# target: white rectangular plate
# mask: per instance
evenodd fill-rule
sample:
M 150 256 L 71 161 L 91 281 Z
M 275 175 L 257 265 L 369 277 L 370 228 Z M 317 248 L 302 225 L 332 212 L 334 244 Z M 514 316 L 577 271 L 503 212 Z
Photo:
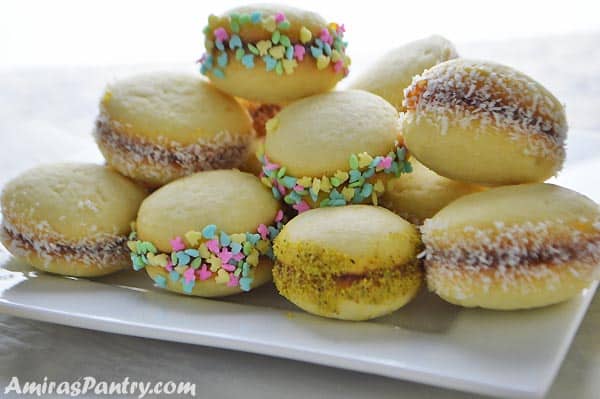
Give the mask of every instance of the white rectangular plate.
M 473 392 L 508 397 L 542 397 L 550 386 L 596 289 L 596 284 L 569 302 L 537 310 L 508 312 L 465 309 L 450 305 L 425 291 L 407 306 L 391 315 L 371 321 L 356 323 L 324 319 L 303 313 L 279 296 L 271 284 L 246 294 L 220 300 L 185 297 L 156 289 L 144 273 L 125 272 L 95 280 L 67 278 L 36 272 L 15 260 L 0 246 L 0 311 L 11 315 L 102 331 L 245 351 L 299 360 Z M 557 182 L 585 193 L 600 202 L 600 178 L 596 172 L 600 169 L 600 161 L 589 148 L 599 148 L 600 135 L 572 134 L 569 163 Z

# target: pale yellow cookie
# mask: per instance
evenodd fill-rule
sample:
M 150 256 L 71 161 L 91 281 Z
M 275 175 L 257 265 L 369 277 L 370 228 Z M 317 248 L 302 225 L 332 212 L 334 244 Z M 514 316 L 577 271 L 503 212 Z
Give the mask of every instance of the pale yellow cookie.
M 407 110 L 403 118 L 403 132 L 408 149 L 423 164 L 442 176 L 457 180 L 487 185 L 514 184 L 543 181 L 554 175 L 561 169 L 565 156 L 565 143 L 567 128 L 565 113 L 562 105 L 548 90 L 528 76 L 509 67 L 489 62 L 458 59 L 445 62 L 433 67 L 415 78 L 405 93 L 405 105 Z
M 296 305 L 308 312 L 322 316 L 348 320 L 365 320 L 391 313 L 406 304 L 416 295 L 422 280 L 422 272 L 416 257 L 419 251 L 420 241 L 416 228 L 402 218 L 383 208 L 364 205 L 352 205 L 347 207 L 314 209 L 301 214 L 290 221 L 275 240 L 275 253 L 277 261 L 273 270 L 274 281 L 280 293 Z
M 290 104 L 269 122 L 265 144 L 265 152 L 270 160 L 285 166 L 289 174 L 296 176 L 320 176 L 334 173 L 338 170 L 347 170 L 349 156 L 363 152 L 373 155 L 384 155 L 394 149 L 395 142 L 399 137 L 400 129 L 396 111 L 392 106 L 380 97 L 364 91 L 352 90 L 334 92 L 313 96 Z
M 263 164 L 263 182 L 271 188 L 274 195 L 301 212 L 309 207 L 338 206 L 354 203 L 377 203 L 377 198 L 385 189 L 385 180 L 409 171 L 411 166 L 406 162 L 406 152 L 402 145 L 397 111 L 381 97 L 361 90 L 331 92 L 309 97 L 290 104 L 267 123 L 264 156 L 261 160 Z
M 246 110 L 233 98 L 221 92 L 198 76 L 167 72 L 161 73 L 155 72 L 119 80 L 108 85 L 101 101 L 94 136 L 107 162 L 121 173 L 152 187 L 157 187 L 178 178 L 203 170 L 222 169 L 238 167 L 246 156 L 253 134 L 252 122 Z
M 446 39 L 437 35 L 411 42 L 390 51 L 378 59 L 355 79 L 351 83 L 350 88 L 364 90 L 378 95 L 390 102 L 397 110 L 403 111 L 404 90 L 409 86 L 414 76 L 433 66 L 458 56 L 454 45 Z
M 381 205 L 389 209 L 414 224 L 422 224 L 425 219 L 432 217 L 441 209 L 456 199 L 468 194 L 480 191 L 485 187 L 467 183 L 461 182 L 442 177 L 424 166 L 412 157 L 410 161 L 413 172 L 396 178 L 389 179 L 386 184 L 386 189 L 381 198 Z
M 136 234 L 128 243 L 132 256 L 133 267 L 137 270 L 144 268 L 157 285 L 172 291 L 204 297 L 225 296 L 247 291 L 270 280 L 272 263 L 270 256 L 272 239 L 281 226 L 283 216 L 279 204 L 255 176 L 235 170 L 218 170 L 198 173 L 169 183 L 150 195 L 141 205 L 136 224 Z
M 125 244 L 130 230 L 130 222 L 134 220 L 140 204 L 147 194 L 146 190 L 107 167 L 91 164 L 61 163 L 40 166 L 27 171 L 11 181 L 4 187 L 1 200 L 3 218 L 1 232 L 2 242 L 12 254 L 25 260 L 37 269 L 62 275 L 91 277 L 104 275 L 126 268 L 130 262 Z
M 452 203 L 424 223 L 422 230 L 425 247 L 425 264 L 428 287 L 446 301 L 463 306 L 496 309 L 520 309 L 544 306 L 570 299 L 600 277 L 600 210 L 597 203 L 576 192 L 550 184 L 528 184 L 496 188 L 462 197 Z
M 234 8 L 220 16 L 210 15 L 205 31 L 205 53 L 200 60 L 202 72 L 221 90 L 234 96 L 260 103 L 271 104 L 282 104 L 301 98 L 330 90 L 347 74 L 350 60 L 346 53 L 346 44 L 343 37 L 345 28 L 335 23 L 328 23 L 316 13 L 288 6 L 268 4 L 256 4 Z

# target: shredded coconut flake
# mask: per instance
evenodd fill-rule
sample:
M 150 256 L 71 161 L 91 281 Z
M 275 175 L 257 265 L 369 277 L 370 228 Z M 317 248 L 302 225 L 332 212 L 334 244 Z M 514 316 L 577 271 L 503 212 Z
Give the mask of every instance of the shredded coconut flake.
M 25 257 L 31 250 L 38 256 L 46 261 L 46 266 L 53 260 L 57 258 L 63 259 L 68 262 L 73 261 L 102 268 L 103 266 L 124 265 L 129 261 L 128 249 L 126 247 L 127 236 L 119 235 L 99 234 L 92 238 L 88 238 L 74 242 L 66 240 L 55 233 L 51 233 L 47 229 L 36 229 L 35 233 L 29 233 L 18 230 L 4 218 L 0 230 L 0 234 L 6 237 L 5 242 L 10 242 L 9 248 L 10 252 L 18 256 Z
M 423 119 L 440 126 L 440 134 L 446 134 L 448 127 L 474 128 L 480 131 L 488 127 L 494 127 L 503 131 L 508 131 L 511 138 L 516 140 L 526 136 L 528 140 L 528 151 L 533 155 L 551 159 L 563 160 L 565 156 L 564 143 L 566 138 L 567 126 L 564 110 L 560 104 L 524 74 L 495 64 L 458 60 L 440 64 L 413 78 L 412 84 L 406 89 L 403 106 L 408 109 L 406 117 L 417 122 Z
M 144 139 L 119 133 L 121 126 L 118 122 L 110 121 L 107 115 L 101 112 L 96 121 L 95 137 L 100 146 L 110 149 L 112 155 L 125 170 L 121 172 L 133 177 L 134 172 L 142 171 L 152 177 L 172 179 L 195 173 L 200 171 L 218 169 L 228 169 L 238 167 L 246 158 L 251 138 L 250 135 L 233 134 L 226 131 L 216 134 L 213 138 L 200 140 L 196 144 L 184 145 L 174 141 L 167 142 L 163 137 L 160 143 L 154 143 Z
M 421 228 L 425 248 L 425 265 L 428 271 L 434 273 L 429 279 L 434 279 L 443 276 L 452 281 L 459 281 L 469 276 L 478 276 L 489 275 L 502 282 L 502 289 L 507 290 L 524 282 L 545 279 L 549 289 L 559 286 L 559 272 L 564 267 L 571 267 L 570 272 L 582 279 L 594 279 L 600 275 L 600 234 L 581 231 L 570 227 L 560 219 L 534 223 L 530 222 L 509 226 L 496 222 L 490 228 L 484 229 L 468 226 L 462 229 L 465 237 L 459 237 L 447 228 L 439 229 L 440 225 L 428 219 Z M 460 290 L 458 285 L 454 290 Z M 484 285 L 484 289 L 491 288 Z M 492 284 L 490 279 L 487 284 Z
M 87 200 L 80 200 L 78 203 L 78 208 L 81 209 L 89 209 L 95 213 L 99 212 L 99 210 L 94 202 L 93 202 L 89 199 L 85 199 Z

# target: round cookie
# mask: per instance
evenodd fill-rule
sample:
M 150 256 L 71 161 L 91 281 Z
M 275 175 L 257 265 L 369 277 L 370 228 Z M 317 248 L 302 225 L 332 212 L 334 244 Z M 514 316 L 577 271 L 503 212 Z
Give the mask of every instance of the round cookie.
M 410 165 L 406 160 L 407 154 L 401 143 L 400 130 L 397 112 L 392 106 L 380 97 L 364 91 L 353 90 L 331 92 L 302 99 L 287 106 L 276 116 L 267 123 L 267 134 L 265 140 L 265 152 L 261 159 L 263 166 L 263 182 L 270 187 L 276 198 L 281 198 L 299 212 L 315 207 L 338 206 L 354 203 L 377 203 L 377 198 L 385 189 L 384 182 L 387 177 L 410 171 Z
M 101 101 L 94 135 L 101 151 L 109 164 L 123 174 L 152 187 L 157 187 L 183 176 L 205 170 L 233 168 L 239 166 L 246 155 L 253 135 L 252 122 L 246 110 L 234 99 L 221 92 L 197 76 L 175 73 L 160 73 L 156 72 L 123 79 L 108 85 Z
M 403 119 L 403 132 L 407 146 L 413 155 L 426 166 L 441 175 L 452 179 L 487 185 L 503 185 L 543 181 L 560 171 L 565 157 L 565 142 L 567 127 L 564 109 L 558 100 L 544 87 L 529 77 L 509 67 L 489 62 L 457 59 L 437 65 L 414 78 L 412 84 L 405 91 L 405 106 L 407 110 Z
M 416 295 L 422 282 L 423 273 L 416 257 L 420 249 L 420 240 L 416 228 L 402 218 L 383 208 L 364 205 L 352 205 L 347 207 L 314 209 L 293 218 L 283 229 L 275 241 L 274 247 L 276 262 L 273 272 L 274 281 L 280 294 L 307 312 L 322 316 L 348 320 L 365 320 L 388 314 L 402 307 Z
M 471 193 L 482 191 L 485 187 L 448 179 L 437 174 L 424 166 L 413 158 L 411 159 L 412 173 L 388 180 L 385 191 L 380 200 L 381 205 L 394 212 L 414 224 L 422 224 L 425 219 L 432 217 L 441 209 L 456 199 Z
M 39 270 L 64 275 L 84 277 L 101 276 L 118 271 L 128 266 L 129 258 L 126 243 L 131 221 L 135 219 L 138 208 L 147 194 L 146 190 L 112 170 L 100 165 L 74 163 L 61 163 L 40 166 L 27 171 L 11 181 L 4 187 L 0 201 L 3 217 L 0 231 L 1 241 L 13 255 L 24 260 Z
M 600 209 L 597 204 L 581 194 L 555 185 L 537 183 L 496 188 L 462 197 L 452 203 L 424 223 L 422 230 L 425 247 L 425 262 L 427 282 L 430 289 L 447 301 L 461 306 L 497 309 L 522 309 L 544 306 L 570 299 L 600 277 Z
M 205 37 L 205 53 L 200 60 L 202 72 L 221 90 L 234 96 L 265 104 L 280 104 L 330 90 L 347 74 L 350 60 L 345 53 L 347 44 L 343 39 L 345 28 L 334 23 L 328 23 L 316 13 L 282 5 L 257 4 L 235 8 L 220 16 L 211 15 L 208 20 L 208 26 L 204 29 Z
M 359 89 L 371 92 L 380 96 L 389 102 L 399 111 L 406 111 L 403 105 L 404 95 L 404 90 L 411 84 L 412 78 L 427 69 L 442 62 L 458 57 L 455 47 L 450 41 L 438 35 L 434 35 L 429 37 L 411 42 L 390 51 L 381 57 L 349 84 L 351 89 Z
M 134 269 L 139 270 L 144 268 L 158 286 L 176 292 L 207 297 L 232 295 L 263 284 L 271 279 L 272 256 L 271 241 L 278 233 L 282 225 L 283 214 L 279 208 L 279 204 L 261 184 L 257 177 L 235 170 L 220 170 L 199 173 L 172 182 L 151 194 L 141 205 L 136 222 L 136 232 L 132 233 L 128 244 Z

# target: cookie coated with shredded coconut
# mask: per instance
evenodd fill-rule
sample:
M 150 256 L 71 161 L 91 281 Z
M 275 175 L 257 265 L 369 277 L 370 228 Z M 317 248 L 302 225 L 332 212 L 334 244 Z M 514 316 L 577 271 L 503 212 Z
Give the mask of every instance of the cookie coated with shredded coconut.
M 79 209 L 88 209 L 95 213 L 96 213 L 100 212 L 97 206 L 93 201 L 89 199 L 84 199 L 86 200 L 80 200 L 77 205 Z
M 126 174 L 135 176 L 135 171 L 143 171 L 143 173 L 150 173 L 150 177 L 161 178 L 165 176 L 179 177 L 206 170 L 237 168 L 246 158 L 252 135 L 239 135 L 224 131 L 220 132 L 210 139 L 202 139 L 193 144 L 185 145 L 162 138 L 157 143 L 141 138 L 121 133 L 122 127 L 120 123 L 109 119 L 105 114 L 101 112 L 96 121 L 96 127 L 94 131 L 94 137 L 103 151 L 109 151 L 112 158 L 119 161 L 119 165 L 113 165 Z
M 128 251 L 126 247 L 127 236 L 123 235 L 102 234 L 76 241 L 69 241 L 54 233 L 49 232 L 43 222 L 37 229 L 35 233 L 31 232 L 20 231 L 4 218 L 0 229 L 0 233 L 3 243 L 7 244 L 10 252 L 17 256 L 25 257 L 28 253 L 33 252 L 40 258 L 45 260 L 47 267 L 53 259 L 59 259 L 69 262 L 77 262 L 87 265 L 102 268 L 103 266 L 126 265 L 129 261 Z
M 419 255 L 425 259 L 425 267 L 436 275 L 432 278 L 443 277 L 451 281 L 465 280 L 466 275 L 479 277 L 484 290 L 496 280 L 502 280 L 502 288 L 506 290 L 532 281 L 546 279 L 550 282 L 559 278 L 560 273 L 568 271 L 576 278 L 584 280 L 592 280 L 600 277 L 600 220 L 578 222 L 591 224 L 592 230 L 584 231 L 571 227 L 561 219 L 508 225 L 498 221 L 486 228 L 466 226 L 459 230 L 451 230 L 428 219 L 422 227 L 423 239 L 426 249 Z
M 457 127 L 465 129 L 476 129 L 479 133 L 490 127 L 507 133 L 511 139 L 516 140 L 527 136 L 529 154 L 550 159 L 564 159 L 565 154 L 564 145 L 568 128 L 564 108 L 557 99 L 539 84 L 527 76 L 511 68 L 493 63 L 458 59 L 445 62 L 426 70 L 423 74 L 415 76 L 410 86 L 405 89 L 403 106 L 408 110 L 402 118 L 419 123 L 423 119 L 440 126 L 440 134 L 445 135 L 449 127 Z

